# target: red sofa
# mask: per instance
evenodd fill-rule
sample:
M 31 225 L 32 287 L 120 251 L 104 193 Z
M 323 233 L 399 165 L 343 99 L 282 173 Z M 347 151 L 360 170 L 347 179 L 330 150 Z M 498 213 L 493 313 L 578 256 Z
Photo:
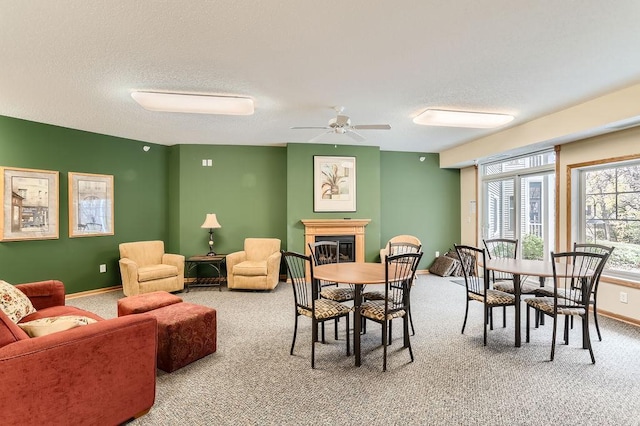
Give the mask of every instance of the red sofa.
M 92 313 L 65 304 L 65 292 L 63 282 L 53 280 L 16 285 L 32 302 L 37 311 L 21 320 L 25 322 L 40 318 L 67 315 L 79 315 L 97 319 L 95 323 L 32 339 L 0 310 L 0 405 L 2 411 L 1 425 L 83 425 L 87 424 L 116 425 L 143 414 L 151 408 L 155 400 L 157 332 L 156 318 L 144 315 L 133 315 L 106 320 Z

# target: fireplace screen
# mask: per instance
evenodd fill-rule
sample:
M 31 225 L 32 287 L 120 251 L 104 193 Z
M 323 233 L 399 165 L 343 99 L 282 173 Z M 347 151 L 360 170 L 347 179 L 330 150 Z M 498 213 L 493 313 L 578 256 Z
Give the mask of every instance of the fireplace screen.
M 339 262 L 355 262 L 355 236 L 351 235 L 342 235 L 338 236 L 315 236 L 315 242 L 326 241 L 339 242 Z M 333 255 L 335 259 L 335 252 Z

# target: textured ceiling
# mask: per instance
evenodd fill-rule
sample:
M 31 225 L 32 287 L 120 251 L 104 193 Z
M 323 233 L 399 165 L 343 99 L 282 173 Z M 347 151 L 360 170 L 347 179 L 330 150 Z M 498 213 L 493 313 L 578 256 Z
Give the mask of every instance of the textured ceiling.
M 376 2 L 360 0 L 346 1 L 124 1 L 0 0 L 0 114 L 24 119 L 166 145 L 187 144 L 282 145 L 289 142 L 306 142 L 323 131 L 291 130 L 290 126 L 324 126 L 335 114 L 332 107 L 342 105 L 354 124 L 391 124 L 391 130 L 362 130 L 366 145 L 380 146 L 382 150 L 438 152 L 497 131 L 489 130 L 417 126 L 411 119 L 427 107 L 509 113 L 517 117 L 509 126 L 514 126 L 640 81 L 640 1 L 634 0 L 535 1 L 483 0 Z M 254 116 L 222 116 L 151 112 L 143 109 L 129 97 L 132 90 L 248 95 L 255 100 Z M 332 144 L 358 144 L 344 135 L 328 134 L 315 142 Z

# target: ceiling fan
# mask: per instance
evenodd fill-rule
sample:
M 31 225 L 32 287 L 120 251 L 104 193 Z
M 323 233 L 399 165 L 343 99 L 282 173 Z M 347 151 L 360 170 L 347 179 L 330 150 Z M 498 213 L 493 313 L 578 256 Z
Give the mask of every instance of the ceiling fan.
M 325 132 L 309 140 L 309 142 L 313 142 L 328 133 L 345 134 L 355 140 L 360 142 L 365 140 L 364 136 L 363 136 L 355 130 L 387 130 L 392 127 L 388 124 L 351 125 L 350 117 L 343 115 L 344 107 L 340 106 L 334 108 L 337 114 L 335 118 L 330 119 L 327 126 L 315 126 L 291 127 L 291 129 L 325 129 Z

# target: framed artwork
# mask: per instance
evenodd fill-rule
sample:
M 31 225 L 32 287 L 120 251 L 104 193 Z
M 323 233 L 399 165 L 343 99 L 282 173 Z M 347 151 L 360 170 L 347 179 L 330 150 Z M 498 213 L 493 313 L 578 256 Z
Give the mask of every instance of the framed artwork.
M 10 241 L 55 239 L 59 238 L 59 171 L 54 171 L 5 167 L 0 167 L 0 187 L 3 205 L 0 214 L 0 241 Z
M 69 237 L 80 237 L 114 235 L 114 202 L 113 197 L 114 193 L 113 176 L 96 174 L 68 172 L 69 196 Z
M 314 212 L 352 212 L 356 211 L 356 157 L 314 156 Z

